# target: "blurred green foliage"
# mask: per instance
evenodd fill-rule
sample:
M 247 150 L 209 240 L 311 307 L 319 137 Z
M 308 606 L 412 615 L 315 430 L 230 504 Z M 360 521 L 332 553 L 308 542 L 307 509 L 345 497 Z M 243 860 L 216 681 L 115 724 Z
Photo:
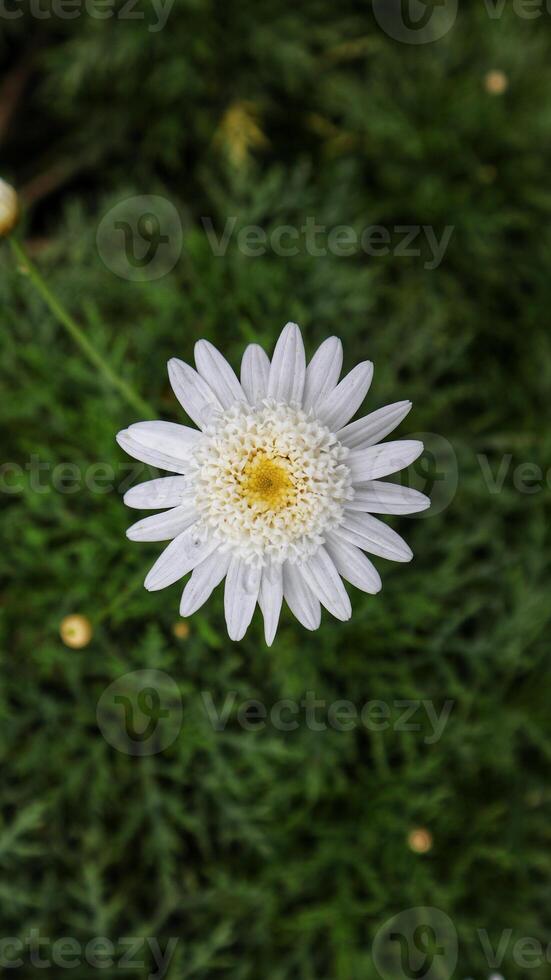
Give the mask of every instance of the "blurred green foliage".
M 143 20 L 21 17 L 3 22 L 3 176 L 21 188 L 27 207 L 20 232 L 42 273 L 109 364 L 166 420 L 183 418 L 167 384 L 166 361 L 173 354 L 191 361 L 194 341 L 207 336 L 236 364 L 250 339 L 270 346 L 287 319 L 300 322 L 309 352 L 330 332 L 343 337 L 346 369 L 368 356 L 376 365 L 367 410 L 409 396 L 415 408 L 398 433 L 435 433 L 452 444 L 452 457 L 429 435 L 447 506 L 419 518 L 393 520 L 416 553 L 410 567 L 378 561 L 384 589 L 376 598 L 353 592 L 353 620 L 342 625 L 325 614 L 321 631 L 309 635 L 286 611 L 273 649 L 265 648 L 259 614 L 240 645 L 225 637 L 221 594 L 191 620 L 188 639 L 175 638 L 180 586 L 149 595 L 141 583 L 161 546 L 128 543 L 120 488 L 147 476 L 118 450 L 113 436 L 137 416 L 76 349 L 2 245 L 0 364 L 5 462 L 2 493 L 0 890 L 3 936 L 96 937 L 180 937 L 167 976 L 248 980 L 376 980 L 371 941 L 386 918 L 410 906 L 433 905 L 451 915 L 461 939 L 457 977 L 486 978 L 491 971 L 476 931 L 485 928 L 495 948 L 504 929 L 514 930 L 500 969 L 506 979 L 549 977 L 549 964 L 525 972 L 511 954 L 519 936 L 550 940 L 549 653 L 549 510 L 551 309 L 551 75 L 549 15 L 524 20 L 509 6 L 493 19 L 483 3 L 464 4 L 449 34 L 437 42 L 410 46 L 387 37 L 367 4 L 310 0 L 302 4 L 177 0 L 162 31 L 149 31 L 151 7 Z M 208 691 L 220 709 L 228 692 L 271 704 L 310 691 L 322 700 L 385 701 L 416 699 L 455 703 L 441 739 L 431 744 L 422 731 L 313 731 L 243 730 L 233 712 L 224 732 L 213 730 L 200 693 Z M 224 257 L 214 255 L 200 218 L 211 217 L 218 235 L 231 216 L 270 231 L 283 224 L 368 227 L 413 225 L 455 228 L 442 264 L 426 269 L 430 255 L 280 255 L 246 256 L 233 235 Z M 184 710 L 181 736 L 161 753 L 141 759 L 118 752 L 103 738 L 96 721 L 97 701 L 112 680 L 145 666 L 167 671 L 179 686 Z M 156 193 L 175 204 L 184 227 L 184 251 L 172 272 L 152 283 L 117 278 L 97 254 L 96 233 L 101 218 L 122 199 Z M 74 611 L 90 618 L 95 631 L 91 645 L 76 651 L 60 642 L 59 622 Z M 421 857 L 406 846 L 412 827 L 429 828 L 434 847 Z M 544 477 L 534 492 L 523 492 L 518 466 L 539 465 Z M 507 91 L 492 96 L 484 82 L 491 69 L 507 74 Z M 82 963 L 71 975 L 90 978 L 98 972 Z M 104 473 L 104 493 L 86 484 Z M 412 480 L 428 484 L 421 465 Z M 453 493 L 453 454 L 459 483 Z

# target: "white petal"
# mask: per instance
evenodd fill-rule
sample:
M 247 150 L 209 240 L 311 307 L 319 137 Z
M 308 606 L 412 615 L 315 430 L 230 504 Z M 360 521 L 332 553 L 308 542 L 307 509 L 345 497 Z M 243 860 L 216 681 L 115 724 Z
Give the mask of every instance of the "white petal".
M 346 503 L 347 509 L 365 511 L 372 513 L 400 515 L 416 513 L 427 509 L 431 502 L 429 497 L 414 489 L 395 484 L 375 480 L 365 484 L 354 486 L 354 499 Z
M 120 447 L 131 457 L 152 466 L 172 472 L 183 474 L 188 467 L 184 461 L 168 457 L 154 450 L 145 447 L 137 442 L 128 434 L 127 430 L 122 430 L 116 435 L 116 440 Z
M 297 323 L 288 323 L 283 330 L 277 342 L 271 362 L 268 387 L 268 396 L 280 402 L 301 402 L 304 387 L 305 375 L 305 353 L 302 338 Z
M 163 455 L 186 461 L 201 438 L 201 433 L 196 429 L 184 425 L 158 420 L 131 424 L 126 431 L 134 441 L 147 448 L 157 451 Z
M 203 561 L 195 567 L 190 578 L 185 587 L 182 596 L 180 606 L 180 615 L 184 617 L 190 616 L 200 608 L 208 598 L 227 573 L 231 557 L 229 553 L 223 553 L 218 549 L 213 552 Z
M 241 385 L 249 403 L 253 406 L 267 397 L 270 368 L 270 361 L 264 350 L 258 344 L 249 344 L 244 352 L 241 365 Z
M 129 527 L 126 533 L 129 539 L 135 541 L 163 541 L 173 539 L 197 520 L 197 515 L 192 500 L 188 504 L 176 507 L 162 513 L 152 515 L 141 520 Z
M 245 396 L 242 388 L 233 370 L 227 361 L 214 345 L 205 340 L 201 340 L 196 343 L 194 353 L 197 370 L 215 393 L 223 408 L 227 409 L 237 401 L 245 401 Z
M 410 465 L 423 451 L 423 442 L 416 440 L 399 440 L 385 443 L 362 450 L 352 450 L 345 463 L 349 466 L 352 481 L 356 483 L 368 481 L 395 473 Z
M 406 400 L 386 406 L 346 426 L 337 433 L 337 437 L 341 443 L 350 449 L 364 449 L 382 441 L 390 432 L 394 430 L 411 410 L 412 402 Z
M 377 519 L 367 514 L 345 510 L 343 523 L 333 533 L 353 544 L 365 551 L 393 561 L 405 562 L 410 561 L 413 556 L 411 550 L 404 540 L 393 530 Z
M 326 548 L 338 571 L 349 583 L 365 592 L 372 594 L 378 593 L 382 587 L 380 576 L 372 562 L 366 557 L 360 549 L 339 537 L 337 533 L 329 532 L 327 535 Z
M 172 423 L 136 423 L 117 434 L 116 439 L 121 448 L 132 457 L 153 466 L 177 473 L 184 473 L 188 467 L 187 462 L 191 451 L 191 447 L 196 441 L 194 435 L 186 435 L 197 431 L 184 426 L 174 426 L 182 431 L 178 441 L 168 439 L 161 435 L 161 429 L 157 433 L 159 437 L 157 441 L 151 426 L 168 426 Z M 156 447 L 156 442 L 167 449 L 171 444 L 177 455 Z
M 319 401 L 316 411 L 316 415 L 331 431 L 335 432 L 342 428 L 356 412 L 362 403 L 369 389 L 373 375 L 373 364 L 369 360 L 359 364 L 330 392 Z
M 267 645 L 271 646 L 276 633 L 280 615 L 283 595 L 282 564 L 273 564 L 263 567 L 258 600 L 264 619 L 265 637 Z
M 340 576 L 332 560 L 324 547 L 320 547 L 312 557 L 298 566 L 299 572 L 308 586 L 324 606 L 338 619 L 344 621 L 348 620 L 351 615 L 351 606 L 349 598 Z
M 178 400 L 188 415 L 200 428 L 204 428 L 208 423 L 215 409 L 222 410 L 222 405 L 210 386 L 191 366 L 176 358 L 171 358 L 168 363 L 168 371 L 171 385 Z
M 208 556 L 217 546 L 217 542 L 213 539 L 203 542 L 198 535 L 194 524 L 175 538 L 164 550 L 151 569 L 145 580 L 145 587 L 150 591 L 155 591 L 169 586 L 185 575 Z
M 242 639 L 252 618 L 258 597 L 262 569 L 247 564 L 239 558 L 232 557 L 226 577 L 224 602 L 225 606 L 225 616 L 230 639 L 237 641 Z
M 139 484 L 127 491 L 123 499 L 127 506 L 138 509 L 160 509 L 177 506 L 192 498 L 193 494 L 188 478 L 184 476 L 174 476 L 155 479 Z
M 283 592 L 285 600 L 291 611 L 303 626 L 310 630 L 315 630 L 319 628 L 321 620 L 321 610 L 319 601 L 313 594 L 298 571 L 297 565 L 285 562 L 283 568 Z
M 307 411 L 311 409 L 316 409 L 318 402 L 336 387 L 342 367 L 343 356 L 342 343 L 337 337 L 329 337 L 319 347 L 307 366 L 303 398 L 303 408 Z

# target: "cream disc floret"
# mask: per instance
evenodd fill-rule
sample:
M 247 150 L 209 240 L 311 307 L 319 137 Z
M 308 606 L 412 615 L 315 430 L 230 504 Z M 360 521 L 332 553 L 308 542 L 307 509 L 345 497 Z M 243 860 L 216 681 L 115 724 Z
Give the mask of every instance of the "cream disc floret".
M 250 564 L 264 566 L 271 562 L 300 561 L 311 557 L 324 542 L 326 532 L 342 523 L 345 502 L 353 497 L 350 474 L 345 462 L 349 452 L 326 427 L 299 408 L 266 399 L 257 407 L 238 402 L 217 418 L 203 431 L 203 438 L 192 458 L 189 474 L 198 515 L 197 532 L 204 538 L 214 535 L 224 551 L 229 550 Z

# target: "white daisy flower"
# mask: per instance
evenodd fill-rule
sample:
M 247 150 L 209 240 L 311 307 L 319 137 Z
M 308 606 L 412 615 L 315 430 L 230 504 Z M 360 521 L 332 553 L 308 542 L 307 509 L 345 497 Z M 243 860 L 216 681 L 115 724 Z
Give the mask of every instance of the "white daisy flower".
M 426 509 L 431 501 L 418 491 L 380 480 L 411 464 L 423 451 L 423 443 L 413 440 L 381 442 L 410 411 L 411 401 L 396 402 L 349 424 L 367 394 L 373 375 L 373 364 L 365 360 L 339 382 L 343 356 L 341 341 L 334 336 L 323 342 L 307 366 L 299 327 L 289 322 L 279 336 L 271 362 L 261 346 L 250 344 L 243 355 L 240 380 L 214 345 L 202 339 L 195 345 L 196 370 L 174 357 L 167 366 L 175 395 L 198 429 L 163 421 L 139 422 L 120 432 L 116 440 L 130 456 L 176 475 L 146 482 L 128 491 L 123 500 L 130 507 L 165 511 L 136 522 L 126 533 L 134 541 L 171 541 L 145 578 L 145 587 L 152 591 L 167 587 L 191 572 L 181 599 L 180 612 L 185 618 L 201 607 L 225 576 L 225 614 L 230 639 L 242 639 L 258 602 L 263 614 L 266 641 L 270 646 L 276 633 L 283 598 L 303 626 L 313 631 L 320 626 L 322 605 L 341 621 L 351 618 L 351 604 L 342 579 L 371 594 L 381 590 L 381 577 L 364 552 L 403 563 L 413 556 L 403 539 L 372 514 L 408 514 Z

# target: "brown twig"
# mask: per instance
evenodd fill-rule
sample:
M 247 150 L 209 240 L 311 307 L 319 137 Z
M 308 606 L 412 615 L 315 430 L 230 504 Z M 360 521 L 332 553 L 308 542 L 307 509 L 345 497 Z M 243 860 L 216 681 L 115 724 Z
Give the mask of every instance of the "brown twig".
M 19 194 L 25 207 L 29 207 L 37 202 L 60 187 L 80 169 L 80 164 L 74 162 L 64 161 L 60 161 L 41 173 L 38 174 L 25 184 L 20 190 Z
M 0 86 L 0 141 L 3 139 L 18 106 L 34 65 L 34 51 L 26 53 L 19 63 L 7 74 Z

